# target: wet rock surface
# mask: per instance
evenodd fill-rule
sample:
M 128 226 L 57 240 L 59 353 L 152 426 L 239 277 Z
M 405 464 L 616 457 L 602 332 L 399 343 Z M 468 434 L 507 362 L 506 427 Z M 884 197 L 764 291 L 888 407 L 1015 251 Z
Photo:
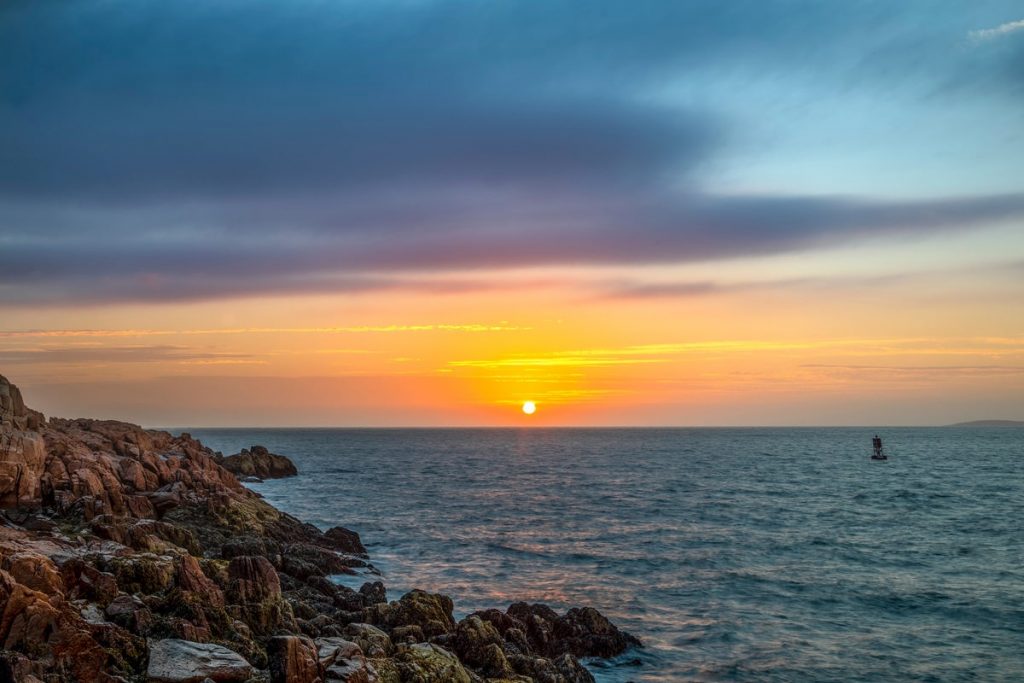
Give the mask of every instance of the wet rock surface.
M 218 455 L 187 434 L 177 436 L 115 421 L 49 419 L 26 407 L 19 391 L 0 375 L 0 616 L 0 679 L 35 683 L 153 681 L 250 681 L 427 683 L 434 681 L 535 681 L 571 683 L 594 680 L 579 659 L 615 656 L 640 642 L 618 629 L 593 608 L 577 608 L 560 615 L 544 605 L 520 604 L 475 613 L 456 623 L 450 597 L 417 589 L 389 602 L 384 583 L 370 580 L 357 591 L 338 584 L 330 577 L 372 566 L 358 533 L 339 526 L 324 532 L 277 510 L 239 483 Z M 286 470 L 263 449 L 246 450 L 257 476 Z M 269 457 L 266 471 L 254 468 Z
M 245 681 L 252 677 L 254 670 L 245 659 L 223 646 L 172 639 L 150 642 L 150 659 L 147 672 L 148 680 L 157 683 L 202 683 L 207 680 L 218 682 Z

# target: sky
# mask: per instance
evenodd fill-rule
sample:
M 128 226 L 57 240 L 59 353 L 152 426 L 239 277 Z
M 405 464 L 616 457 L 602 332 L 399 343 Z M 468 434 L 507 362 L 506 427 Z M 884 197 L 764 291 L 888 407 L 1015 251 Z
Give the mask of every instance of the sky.
M 14 0 L 0 4 L 0 372 L 21 386 L 29 404 L 48 414 L 126 419 L 149 426 L 928 425 L 983 418 L 1024 419 L 1024 12 L 1017 0 L 707 1 L 241 0 Z

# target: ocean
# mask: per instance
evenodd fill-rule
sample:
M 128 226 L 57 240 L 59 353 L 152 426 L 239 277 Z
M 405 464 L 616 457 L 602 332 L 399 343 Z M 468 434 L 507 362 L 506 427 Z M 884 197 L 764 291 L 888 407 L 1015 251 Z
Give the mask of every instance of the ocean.
M 414 587 L 452 595 L 458 618 L 482 607 L 505 607 L 516 601 L 544 602 L 558 610 L 589 604 L 644 641 L 645 647 L 607 663 L 587 662 L 598 681 L 606 683 L 681 681 L 1024 681 L 1024 430 L 1009 428 L 891 428 L 880 431 L 891 460 L 869 460 L 872 430 L 856 428 L 701 429 L 193 429 L 192 434 L 226 455 L 257 443 L 293 459 L 300 475 L 251 485 L 273 505 L 321 528 L 342 524 L 359 532 L 393 599 Z M 373 576 L 339 578 L 355 587 Z

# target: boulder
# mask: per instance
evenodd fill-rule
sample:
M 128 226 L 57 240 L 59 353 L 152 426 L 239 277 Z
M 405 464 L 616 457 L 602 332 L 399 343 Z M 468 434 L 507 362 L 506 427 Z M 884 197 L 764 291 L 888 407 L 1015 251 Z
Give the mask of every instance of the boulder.
M 554 623 L 559 619 L 557 614 L 546 605 L 538 604 L 530 605 L 524 602 L 512 604 L 507 611 L 507 615 L 521 624 L 520 629 L 525 633 L 529 646 L 529 652 L 543 656 L 547 656 L 556 650 L 553 644 Z
M 319 683 L 323 677 L 323 668 L 320 663 L 318 649 L 312 640 L 304 636 L 277 636 L 270 639 L 267 650 L 271 683 Z
M 553 660 L 534 656 L 516 654 L 509 656 L 509 661 L 516 674 L 526 677 L 531 680 L 555 683 L 596 683 L 593 676 L 573 655 L 567 654 Z
M 228 566 L 228 573 L 230 584 L 228 591 L 228 597 L 231 602 L 242 603 L 260 602 L 270 598 L 281 597 L 281 587 L 278 575 L 272 564 L 265 557 L 255 556 L 240 556 L 232 559 Z
M 397 601 L 389 603 L 372 605 L 365 610 L 366 621 L 372 624 L 385 626 L 391 629 L 408 626 L 418 626 L 427 639 L 447 633 L 454 629 L 455 623 L 452 614 L 454 606 L 450 597 L 440 594 L 434 594 L 419 590 L 413 590 L 403 596 Z
M 11 652 L 5 665 L 0 666 L 0 673 L 6 668 L 20 674 L 29 673 L 33 670 L 46 674 L 46 680 L 77 681 L 110 681 L 110 674 L 118 671 L 118 662 L 122 660 L 115 637 L 101 643 L 94 635 L 93 628 L 61 595 L 49 596 L 18 583 L 10 573 L 0 569 L 0 641 L 4 650 Z M 41 669 L 30 663 L 45 664 L 45 668 Z
M 38 431 L 42 426 L 39 414 L 25 407 L 19 389 L 0 375 L 0 508 L 13 508 L 21 506 L 35 507 L 42 503 L 42 478 L 45 473 L 46 450 L 44 437 Z
M 111 558 L 106 564 L 105 570 L 114 575 L 118 588 L 126 593 L 151 594 L 163 592 L 175 584 L 175 563 L 172 557 L 147 553 L 138 553 L 133 555 L 128 555 Z
M 253 446 L 248 449 L 243 449 L 240 453 L 221 458 L 220 464 L 226 469 L 238 477 L 254 477 L 259 479 L 280 478 L 294 476 L 298 474 L 296 467 L 288 457 L 270 453 L 264 446 Z
M 399 644 L 411 644 L 424 642 L 426 638 L 422 627 L 418 625 L 413 624 L 394 627 L 391 632 L 391 637 L 394 643 Z
M 591 607 L 571 608 L 562 618 L 557 621 L 554 629 L 555 645 L 558 654 L 569 653 L 579 657 L 596 657 L 607 658 L 617 656 L 629 648 L 641 646 L 640 640 L 620 630 L 597 610 Z
M 290 544 L 283 548 L 280 568 L 283 572 L 301 580 L 305 580 L 312 576 L 322 576 L 342 574 L 355 574 L 349 567 L 349 563 L 334 551 L 306 542 Z
M 114 574 L 102 571 L 78 558 L 73 558 L 63 563 L 60 568 L 61 574 L 71 598 L 83 598 L 98 603 L 100 607 L 106 607 L 117 595 L 119 590 L 117 578 Z
M 3 557 L 0 566 L 11 574 L 15 581 L 33 590 L 42 592 L 48 595 L 63 595 L 65 588 L 63 578 L 56 566 L 48 557 L 32 551 L 21 551 Z
M 318 658 L 322 666 L 329 667 L 339 660 L 346 660 L 364 656 L 360 647 L 355 643 L 349 640 L 339 637 L 316 638 L 315 642 L 318 652 Z
M 146 605 L 136 596 L 121 594 L 112 600 L 104 610 L 104 614 L 109 621 L 133 633 L 144 635 L 148 632 L 153 620 L 152 613 Z
M 228 539 L 221 546 L 220 553 L 223 560 L 241 556 L 262 556 L 268 558 L 276 565 L 280 565 L 281 544 L 271 539 L 253 535 L 247 535 Z
M 228 565 L 228 586 L 226 592 L 226 600 L 230 603 L 229 612 L 249 625 L 253 632 L 259 635 L 268 635 L 283 627 L 291 631 L 297 628 L 291 607 L 282 595 L 280 579 L 272 564 L 265 557 L 241 556 L 232 559 Z
M 176 639 L 165 639 L 150 642 L 150 657 L 147 672 L 148 680 L 155 683 L 203 683 L 207 678 L 216 683 L 236 681 L 247 681 L 254 673 L 254 669 L 246 660 L 236 653 L 222 646 L 208 643 L 199 643 Z
M 470 615 L 459 623 L 449 642 L 451 648 L 464 663 L 489 678 L 506 678 L 511 676 L 513 672 L 505 656 L 503 649 L 503 640 L 500 634 L 492 624 L 475 615 Z
M 364 658 L 349 660 L 340 660 L 325 670 L 325 680 L 337 683 L 377 683 L 381 681 L 375 668 Z
M 343 527 L 338 526 L 330 529 L 324 533 L 325 540 L 335 549 L 343 552 L 364 557 L 368 557 L 367 551 L 362 543 L 358 533 Z
M 199 595 L 212 607 L 221 607 L 226 603 L 221 590 L 204 572 L 197 558 L 191 555 L 185 554 L 179 557 L 176 569 L 175 579 L 176 585 L 182 592 L 193 593 Z
M 369 605 L 387 603 L 386 590 L 383 582 L 377 581 L 375 582 L 369 582 L 365 583 L 360 587 L 359 592 L 363 599 L 364 604 Z
M 454 654 L 434 644 L 423 643 L 401 647 L 394 656 L 395 665 L 403 683 L 471 683 L 472 678 Z
M 632 647 L 642 647 L 640 640 L 620 630 L 594 608 L 573 608 L 561 617 L 546 605 L 520 602 L 510 606 L 506 614 L 511 620 L 503 622 L 507 631 L 515 621 L 520 624 L 529 646 L 529 652 L 551 658 L 556 658 L 568 653 L 578 657 L 613 657 Z
M 394 648 L 391 640 L 387 633 L 370 624 L 362 623 L 349 623 L 343 630 L 344 636 L 357 644 L 366 656 L 376 658 L 390 656 Z

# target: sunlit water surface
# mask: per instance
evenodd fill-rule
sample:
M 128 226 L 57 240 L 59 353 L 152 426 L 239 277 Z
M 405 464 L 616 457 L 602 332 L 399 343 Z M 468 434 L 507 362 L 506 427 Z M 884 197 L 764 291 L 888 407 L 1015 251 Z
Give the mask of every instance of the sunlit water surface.
M 609 664 L 589 663 L 599 681 L 1022 681 L 1024 672 L 1024 429 L 906 429 L 882 432 L 893 457 L 886 463 L 868 460 L 871 432 L 861 429 L 192 430 L 206 444 L 227 454 L 256 443 L 293 458 L 300 475 L 252 486 L 272 504 L 322 528 L 343 524 L 360 532 L 394 599 L 414 586 L 452 595 L 458 615 L 519 600 L 546 602 L 557 609 L 583 604 L 595 606 L 647 645 Z

